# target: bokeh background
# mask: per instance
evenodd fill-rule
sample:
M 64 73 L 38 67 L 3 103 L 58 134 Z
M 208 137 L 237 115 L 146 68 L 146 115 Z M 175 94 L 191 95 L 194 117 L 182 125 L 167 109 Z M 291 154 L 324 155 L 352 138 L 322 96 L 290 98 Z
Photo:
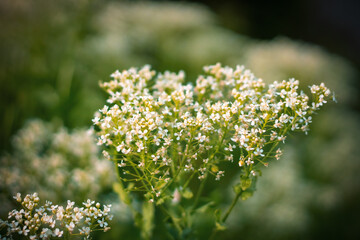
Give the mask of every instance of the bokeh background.
M 297 133 L 289 139 L 284 156 L 264 171 L 255 195 L 247 201 L 239 203 L 228 222 L 229 230 L 218 237 L 229 239 L 360 239 L 360 204 L 360 103 L 359 99 L 360 74 L 360 6 L 357 0 L 233 1 L 144 1 L 72 0 L 53 1 L 45 0 L 1 0 L 0 5 L 0 152 L 0 213 L 3 218 L 14 205 L 11 195 L 18 191 L 25 193 L 38 191 L 42 198 L 60 202 L 70 199 L 80 202 L 89 197 L 115 205 L 114 230 L 96 237 L 100 239 L 139 239 L 128 211 L 112 191 L 111 185 L 114 178 L 110 164 L 102 158 L 95 143 L 93 134 L 89 129 L 94 112 L 104 104 L 105 95 L 97 85 L 100 80 L 106 81 L 114 70 L 149 64 L 158 71 L 170 70 L 174 71 L 185 70 L 188 82 L 194 82 L 202 66 L 219 62 L 232 66 L 243 64 L 258 76 L 268 82 L 294 77 L 299 79 L 305 92 L 308 85 L 323 82 L 336 93 L 337 103 L 332 102 L 314 118 L 311 132 L 307 137 Z M 213 197 L 226 203 L 232 199 L 231 187 Z M 206 222 L 200 229 L 206 238 Z

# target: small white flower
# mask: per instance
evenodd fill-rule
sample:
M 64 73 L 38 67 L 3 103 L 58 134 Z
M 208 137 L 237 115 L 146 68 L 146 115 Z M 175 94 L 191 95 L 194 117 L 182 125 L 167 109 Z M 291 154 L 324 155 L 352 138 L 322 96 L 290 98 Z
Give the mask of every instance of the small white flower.
M 83 205 L 87 208 L 89 208 L 96 202 L 89 199 L 85 202 L 83 202 Z
M 104 218 L 100 219 L 98 221 L 100 227 L 102 227 L 102 228 L 107 226 L 108 224 L 104 219 Z
M 83 227 L 79 230 L 80 232 L 80 234 L 88 236 L 89 235 L 91 230 L 90 229 L 89 227 Z
M 67 228 L 69 232 L 73 232 L 73 231 L 75 227 L 75 223 L 73 222 L 68 223 L 70 224 L 66 224 L 66 228 Z
M 14 195 L 14 200 L 15 198 L 17 202 L 21 202 L 22 201 L 21 197 L 21 193 L 17 193 L 15 197 Z

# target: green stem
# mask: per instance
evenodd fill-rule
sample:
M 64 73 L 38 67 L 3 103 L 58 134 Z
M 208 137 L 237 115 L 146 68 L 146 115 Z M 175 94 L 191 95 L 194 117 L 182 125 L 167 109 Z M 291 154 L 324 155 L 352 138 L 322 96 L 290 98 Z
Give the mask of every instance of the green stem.
M 236 194 L 235 198 L 234 198 L 230 207 L 229 207 L 221 221 L 223 222 L 221 223 L 225 223 L 225 222 L 229 216 L 237 202 L 242 193 L 242 191 L 240 191 L 240 192 Z M 209 240 L 217 239 L 215 237 L 218 231 L 218 229 L 216 228 L 214 228 L 211 235 L 210 234 Z
M 206 174 L 205 178 L 201 181 L 194 203 L 192 210 L 193 211 L 194 211 L 198 203 L 199 199 L 201 195 L 207 178 L 208 174 Z M 215 150 L 209 158 L 209 162 L 211 162 L 211 161 L 219 151 L 220 146 L 222 145 L 228 130 L 227 126 L 225 126 L 224 134 L 223 135 Z
M 121 179 L 118 167 L 117 162 L 115 162 L 115 167 L 117 175 L 119 185 L 120 183 L 122 187 L 124 189 L 125 189 L 123 183 L 122 179 Z M 130 209 L 133 215 L 134 216 L 135 216 L 137 212 L 132 205 L 131 202 L 128 204 L 127 205 Z M 118 197 L 121 199 L 121 196 Z
M 141 175 L 138 170 L 136 165 L 130 160 L 131 161 L 128 161 L 131 165 L 133 168 L 135 172 L 138 176 L 138 177 L 141 181 L 144 187 L 145 187 L 147 191 L 151 193 L 151 189 L 147 186 L 145 181 L 144 180 L 144 179 Z M 152 186 L 148 179 L 145 179 L 149 184 L 151 186 Z M 143 171 L 143 174 L 146 178 L 146 173 L 145 175 Z
M 196 173 L 197 171 L 194 170 L 194 171 L 191 175 L 186 182 L 183 187 L 183 189 L 187 189 L 186 188 L 189 184 Z
M 231 206 L 230 206 L 222 219 L 222 222 L 225 222 L 233 209 L 237 202 L 243 191 L 240 191 L 240 192 L 236 194 L 235 198 L 234 198 L 232 203 Z
M 189 149 L 189 145 L 187 145 L 185 151 L 184 155 L 183 153 L 183 156 L 182 160 L 180 162 L 180 166 L 171 180 L 166 184 L 162 190 L 162 192 L 166 192 L 164 191 L 173 183 L 174 183 L 181 172 L 189 150 L 187 149 Z M 190 144 L 192 140 L 192 135 L 189 142 Z M 173 163 L 174 165 L 174 162 Z
M 200 196 L 201 196 L 203 189 L 205 185 L 206 180 L 207 178 L 205 177 L 201 182 L 195 198 L 194 203 L 192 209 L 193 212 L 196 208 L 198 204 Z

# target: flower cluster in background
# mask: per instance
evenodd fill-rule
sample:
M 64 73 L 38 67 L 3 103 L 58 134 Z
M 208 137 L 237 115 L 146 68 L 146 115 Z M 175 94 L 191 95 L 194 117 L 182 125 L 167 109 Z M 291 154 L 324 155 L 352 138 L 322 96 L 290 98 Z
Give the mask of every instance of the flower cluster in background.
M 75 202 L 68 200 L 66 206 L 54 205 L 48 201 L 42 206 L 39 206 L 40 199 L 37 193 L 27 194 L 22 200 L 20 192 L 13 198 L 19 203 L 21 203 L 22 209 L 19 210 L 15 209 L 8 213 L 8 220 L 4 221 L 0 219 L 0 231 L 5 232 L 5 239 L 17 239 L 22 236 L 26 239 L 34 240 L 39 239 L 46 239 L 66 237 L 73 235 L 81 235 L 85 237 L 84 239 L 90 239 L 90 234 L 95 231 L 108 231 L 110 228 L 108 223 L 112 218 L 113 216 L 109 214 L 110 212 L 111 205 L 104 205 L 102 210 L 100 203 L 96 203 L 89 199 L 85 202 L 83 202 L 83 207 L 76 207 Z
M 115 176 L 111 162 L 100 157 L 100 153 L 91 130 L 74 130 L 70 132 L 65 127 L 56 127 L 56 124 L 49 123 L 39 120 L 31 120 L 13 138 L 13 154 L 4 154 L 1 158 L 0 178 L 1 200 L 3 205 L 1 209 L 2 213 L 12 208 L 12 200 L 7 196 L 11 196 L 18 192 L 25 193 L 33 191 L 37 191 L 41 197 L 61 203 L 69 199 L 80 202 L 87 198 L 98 198 L 103 194 L 109 193 Z
M 239 64 L 232 60 L 241 56 L 247 38 L 239 34 L 235 34 L 219 26 L 215 15 L 204 6 L 197 4 L 188 4 L 172 2 L 159 3 L 155 2 L 131 3 L 117 3 L 113 2 L 105 7 L 94 19 L 92 23 L 97 32 L 97 34 L 86 40 L 86 49 L 96 49 L 89 54 L 94 54 L 109 66 L 113 66 L 113 69 L 106 69 L 110 72 L 117 68 L 125 69 L 135 65 L 149 64 L 162 71 L 184 69 L 191 78 L 196 77 L 200 68 L 206 64 L 220 62 L 227 64 Z M 118 58 L 119 55 L 126 57 L 126 62 Z M 95 64 L 96 69 L 100 67 Z M 160 12 L 164 14 L 155 14 Z
M 350 103 L 355 101 L 356 91 L 352 85 L 354 79 L 355 81 L 356 72 L 348 62 L 334 55 L 328 53 L 319 47 L 309 44 L 292 40 L 283 37 L 277 38 L 271 41 L 265 41 L 252 43 L 245 51 L 243 56 L 243 60 L 249 68 L 251 68 L 256 75 L 260 76 L 269 82 L 294 77 L 301 80 L 301 88 L 303 89 L 312 84 L 319 84 L 323 81 L 326 81 L 327 86 L 335 91 L 336 97 L 340 103 Z

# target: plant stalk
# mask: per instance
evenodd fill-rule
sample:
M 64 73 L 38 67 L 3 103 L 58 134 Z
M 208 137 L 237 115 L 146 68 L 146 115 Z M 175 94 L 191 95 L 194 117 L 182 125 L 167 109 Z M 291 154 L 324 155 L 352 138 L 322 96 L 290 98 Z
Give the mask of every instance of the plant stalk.
M 233 209 L 237 202 L 243 191 L 240 191 L 240 192 L 236 194 L 235 198 L 234 198 L 232 203 L 231 206 L 230 206 L 222 219 L 222 222 L 225 222 Z

